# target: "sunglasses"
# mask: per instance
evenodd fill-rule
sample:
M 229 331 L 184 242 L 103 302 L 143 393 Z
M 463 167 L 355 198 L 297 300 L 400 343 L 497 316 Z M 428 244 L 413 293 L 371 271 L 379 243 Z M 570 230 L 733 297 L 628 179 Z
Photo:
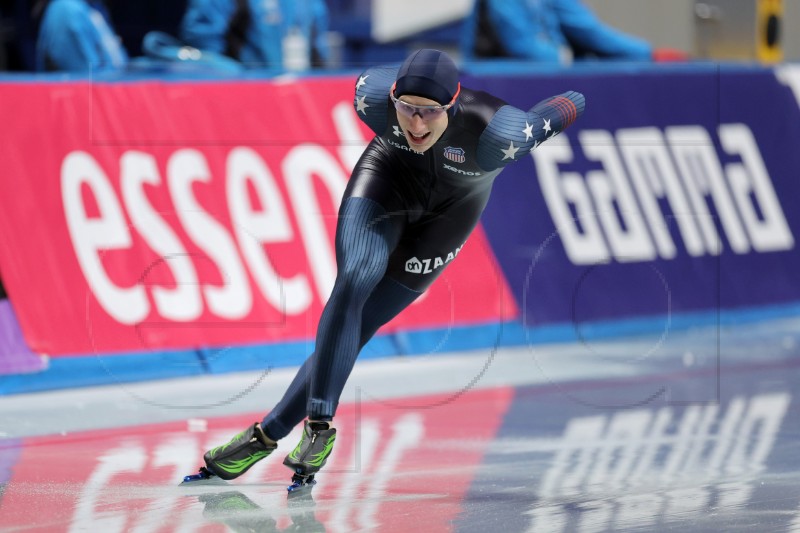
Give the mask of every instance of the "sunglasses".
M 410 119 L 415 115 L 419 115 L 423 121 L 429 121 L 438 118 L 454 105 L 457 98 L 460 92 L 461 87 L 459 82 L 456 93 L 448 104 L 444 105 L 417 105 L 402 101 L 395 97 L 395 91 L 396 83 L 391 87 L 390 96 L 396 110 L 403 115 Z

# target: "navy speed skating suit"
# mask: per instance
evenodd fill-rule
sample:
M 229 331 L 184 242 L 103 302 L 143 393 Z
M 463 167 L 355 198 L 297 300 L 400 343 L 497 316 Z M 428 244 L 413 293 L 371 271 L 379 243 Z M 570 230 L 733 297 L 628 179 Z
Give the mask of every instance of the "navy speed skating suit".
M 314 353 L 305 361 L 278 405 L 258 424 L 237 435 L 229 444 L 209 451 L 205 457 L 208 470 L 227 479 L 238 476 L 277 447 L 276 443 L 307 417 L 301 441 L 283 462 L 296 473 L 295 485 L 303 485 L 323 466 L 336 438 L 330 423 L 338 406 L 339 399 L 359 353 L 376 331 L 414 301 L 454 260 L 475 227 L 489 199 L 492 183 L 505 166 L 526 156 L 534 148 L 559 133 L 580 116 L 584 108 L 584 96 L 572 91 L 543 101 L 525 112 L 487 93 L 460 87 L 456 66 L 446 54 L 435 50 L 421 50 L 411 55 L 399 68 L 380 67 L 367 70 L 357 80 L 354 99 L 355 112 L 376 134 L 356 164 L 340 206 L 335 240 L 337 277 L 318 324 Z M 397 117 L 402 112 L 411 133 L 421 139 L 410 144 Z M 439 102 L 438 109 L 425 109 L 418 102 Z M 405 96 L 425 99 L 410 102 L 398 100 Z M 431 146 L 417 152 L 412 146 Z
M 356 82 L 354 101 L 355 112 L 376 133 L 353 170 L 340 209 L 336 243 L 338 278 L 319 323 L 315 353 L 306 361 L 283 400 L 262 422 L 267 435 L 276 440 L 284 436 L 305 417 L 326 420 L 334 415 L 341 392 L 361 348 L 378 330 L 419 296 L 458 255 L 488 202 L 493 181 L 505 166 L 528 155 L 531 150 L 562 131 L 582 114 L 585 103 L 583 95 L 574 91 L 548 98 L 525 112 L 488 93 L 462 88 L 454 109 L 448 110 L 449 125 L 440 139 L 424 153 L 414 151 L 406 140 L 389 94 L 398 74 L 398 67 L 375 67 L 364 72 Z

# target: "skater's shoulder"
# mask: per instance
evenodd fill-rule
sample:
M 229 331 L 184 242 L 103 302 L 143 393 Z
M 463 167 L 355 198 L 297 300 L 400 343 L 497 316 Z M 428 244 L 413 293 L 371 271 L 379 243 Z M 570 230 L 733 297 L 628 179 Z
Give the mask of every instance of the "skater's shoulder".
M 364 95 L 368 97 L 375 97 L 384 98 L 388 97 L 389 92 L 396 79 L 398 71 L 398 66 L 375 66 L 362 71 L 355 79 L 355 91 L 357 95 Z
M 387 114 L 389 107 L 389 94 L 397 74 L 397 67 L 373 67 L 361 73 L 356 80 L 355 87 L 353 105 L 357 115 L 373 132 L 379 135 L 384 131 L 388 124 Z
M 466 87 L 462 87 L 459 97 L 459 101 L 458 116 L 459 114 L 464 128 L 475 135 L 480 135 L 494 118 L 497 112 L 507 104 L 504 100 L 484 91 L 473 90 Z

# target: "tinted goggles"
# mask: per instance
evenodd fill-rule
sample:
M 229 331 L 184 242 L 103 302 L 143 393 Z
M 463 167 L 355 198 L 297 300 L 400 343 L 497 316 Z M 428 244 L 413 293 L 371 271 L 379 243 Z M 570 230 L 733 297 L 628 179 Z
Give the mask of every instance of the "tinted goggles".
M 419 115 L 423 121 L 428 121 L 439 117 L 454 105 L 457 98 L 460 93 L 461 86 L 459 82 L 457 91 L 449 103 L 445 105 L 417 105 L 402 101 L 395 97 L 395 84 L 391 87 L 390 96 L 392 101 L 397 111 L 408 118 L 413 118 L 414 115 Z

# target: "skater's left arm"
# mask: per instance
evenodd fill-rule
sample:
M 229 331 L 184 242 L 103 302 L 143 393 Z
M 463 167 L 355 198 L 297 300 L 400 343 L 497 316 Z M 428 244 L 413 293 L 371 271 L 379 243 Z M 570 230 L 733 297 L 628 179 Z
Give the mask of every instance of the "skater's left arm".
M 505 105 L 499 108 L 482 133 L 478 143 L 478 164 L 485 170 L 494 170 L 520 159 L 545 141 L 559 134 L 581 116 L 585 107 L 585 99 L 582 93 L 571 91 L 541 101 L 526 112 L 509 105 Z

